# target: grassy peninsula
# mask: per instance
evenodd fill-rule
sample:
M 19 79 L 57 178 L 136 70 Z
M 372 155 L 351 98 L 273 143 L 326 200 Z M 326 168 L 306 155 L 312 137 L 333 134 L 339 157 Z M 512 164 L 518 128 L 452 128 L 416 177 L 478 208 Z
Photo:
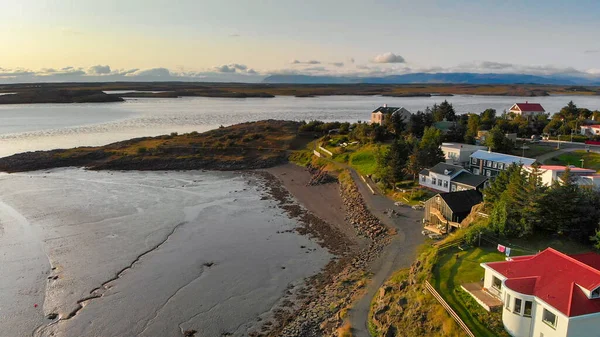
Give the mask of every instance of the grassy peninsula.
M 0 159 L 0 171 L 9 172 L 18 172 L 61 167 L 84 167 L 97 170 L 107 169 L 118 170 L 153 170 L 196 169 L 229 170 L 252 169 L 271 167 L 287 161 L 290 151 L 304 147 L 314 136 L 310 133 L 302 133 L 298 131 L 302 123 L 290 121 L 267 120 L 239 124 L 227 127 L 223 127 L 203 133 L 194 132 L 180 135 L 175 133 L 163 136 L 138 138 L 98 147 L 83 147 L 22 153 Z
M 0 104 L 18 104 L 41 103 L 86 103 L 109 102 L 120 102 L 124 101 L 122 97 L 107 94 L 100 90 L 81 90 L 59 89 L 38 89 L 34 90 L 27 90 L 5 95 L 0 95 Z

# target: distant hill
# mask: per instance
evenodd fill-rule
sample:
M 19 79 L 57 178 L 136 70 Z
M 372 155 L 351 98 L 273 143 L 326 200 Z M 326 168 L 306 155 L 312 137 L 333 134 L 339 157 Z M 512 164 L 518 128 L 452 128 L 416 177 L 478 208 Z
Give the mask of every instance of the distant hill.
M 379 77 L 360 77 L 293 75 L 272 75 L 265 78 L 262 83 L 301 84 L 389 84 L 441 83 L 454 84 L 533 84 L 556 85 L 600 85 L 600 80 L 591 80 L 586 78 L 573 76 L 553 75 L 545 76 L 524 74 L 464 73 L 410 73 L 412 74 L 394 75 Z

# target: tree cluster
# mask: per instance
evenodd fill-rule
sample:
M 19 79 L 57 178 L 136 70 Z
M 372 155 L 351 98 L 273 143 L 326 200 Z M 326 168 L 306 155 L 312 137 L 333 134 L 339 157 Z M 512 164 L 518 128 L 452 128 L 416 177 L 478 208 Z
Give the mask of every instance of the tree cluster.
M 543 186 L 541 178 L 542 173 L 538 165 L 534 164 L 529 171 L 519 165 L 513 164 L 506 170 L 500 173 L 488 188 L 484 189 L 484 200 L 491 209 L 489 228 L 499 235 L 507 237 L 526 237 L 537 233 L 554 234 L 571 238 L 583 242 L 589 242 L 590 237 L 595 235 L 600 221 L 600 194 L 592 189 L 577 185 L 573 176 L 568 168 L 562 177 L 550 186 Z

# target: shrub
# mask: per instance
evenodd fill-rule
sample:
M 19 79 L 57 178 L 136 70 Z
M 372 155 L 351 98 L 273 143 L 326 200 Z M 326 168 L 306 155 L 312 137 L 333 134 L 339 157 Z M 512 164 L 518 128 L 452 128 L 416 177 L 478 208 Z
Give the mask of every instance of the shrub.
M 140 154 L 145 154 L 147 152 L 147 148 L 145 147 L 140 147 L 137 149 L 137 153 Z

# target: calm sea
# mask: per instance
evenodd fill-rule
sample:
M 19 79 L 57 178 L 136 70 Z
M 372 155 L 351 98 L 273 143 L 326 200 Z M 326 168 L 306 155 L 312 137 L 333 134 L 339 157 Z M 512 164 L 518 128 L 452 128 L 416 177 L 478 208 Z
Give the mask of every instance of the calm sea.
M 151 136 L 174 132 L 205 131 L 219 126 L 264 119 L 347 121 L 369 120 L 369 112 L 380 105 L 402 106 L 413 112 L 441 102 L 445 99 L 452 103 L 458 113 L 479 112 L 491 107 L 501 112 L 516 102 L 540 102 L 548 112 L 557 112 L 572 99 L 580 107 L 600 110 L 600 96 L 559 96 L 537 97 L 472 96 L 461 95 L 450 97 L 425 97 L 403 98 L 372 96 L 330 96 L 310 98 L 299 98 L 283 96 L 269 99 L 258 98 L 240 99 L 191 97 L 162 99 L 129 99 L 120 103 L 58 104 L 40 104 L 0 106 L 0 157 L 20 152 L 88 145 L 99 145 L 140 136 Z

